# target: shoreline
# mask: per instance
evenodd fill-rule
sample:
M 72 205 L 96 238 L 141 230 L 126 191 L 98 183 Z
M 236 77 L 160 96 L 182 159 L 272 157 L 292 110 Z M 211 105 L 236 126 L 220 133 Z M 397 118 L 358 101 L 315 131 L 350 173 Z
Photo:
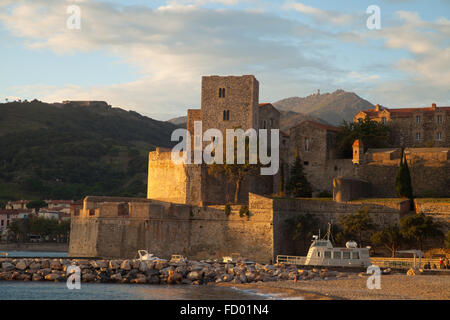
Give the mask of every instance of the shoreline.
M 9 251 L 19 251 L 40 252 L 56 252 L 67 253 L 70 246 L 66 243 L 2 243 L 0 246 L 0 252 Z

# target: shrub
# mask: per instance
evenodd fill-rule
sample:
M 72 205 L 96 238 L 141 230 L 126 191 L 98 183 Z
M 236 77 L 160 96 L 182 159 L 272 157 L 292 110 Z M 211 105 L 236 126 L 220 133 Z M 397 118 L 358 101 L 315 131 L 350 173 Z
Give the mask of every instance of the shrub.
M 240 210 L 239 214 L 240 212 L 240 217 L 244 217 L 245 216 L 249 217 L 250 215 L 249 210 L 247 206 L 241 206 Z
M 230 204 L 227 203 L 225 206 L 224 210 L 227 217 L 228 216 L 231 214 L 231 208 Z

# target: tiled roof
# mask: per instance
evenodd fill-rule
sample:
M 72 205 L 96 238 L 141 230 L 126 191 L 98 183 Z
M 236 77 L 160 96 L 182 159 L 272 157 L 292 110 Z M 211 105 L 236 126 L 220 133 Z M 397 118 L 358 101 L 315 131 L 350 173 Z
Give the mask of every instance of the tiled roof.
M 376 109 L 372 109 L 364 110 L 362 111 L 370 117 L 373 116 L 377 116 L 381 111 L 385 110 L 389 112 L 392 116 L 399 117 L 406 117 L 410 116 L 415 112 L 422 112 L 426 113 L 436 111 L 446 111 L 450 112 L 450 107 L 435 107 L 437 108 L 429 107 L 424 107 L 422 108 L 383 108 L 378 111 Z
M 337 132 L 341 130 L 337 127 L 329 125 L 327 125 L 317 122 L 311 120 L 307 120 L 303 122 L 307 122 L 325 130 L 331 131 L 335 131 Z
M 279 113 L 280 113 L 280 111 L 274 107 L 271 103 L 259 103 L 259 107 L 271 106 L 269 107 L 271 107 Z

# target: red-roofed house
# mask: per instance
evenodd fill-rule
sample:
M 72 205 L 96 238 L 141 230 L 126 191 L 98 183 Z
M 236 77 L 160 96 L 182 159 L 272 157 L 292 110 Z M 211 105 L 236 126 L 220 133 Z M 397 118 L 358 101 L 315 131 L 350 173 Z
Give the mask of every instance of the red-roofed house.
M 354 116 L 354 122 L 367 118 L 386 124 L 392 128 L 393 136 L 393 146 L 418 147 L 450 147 L 450 107 L 438 107 L 433 103 L 431 107 L 417 108 L 399 108 L 393 109 L 389 108 L 385 108 L 379 105 L 372 109 L 361 111 Z

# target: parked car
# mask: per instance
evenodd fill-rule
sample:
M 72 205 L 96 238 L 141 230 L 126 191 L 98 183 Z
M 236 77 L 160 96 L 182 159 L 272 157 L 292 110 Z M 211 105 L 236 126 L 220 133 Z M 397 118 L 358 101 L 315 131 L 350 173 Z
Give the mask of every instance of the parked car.
M 43 239 L 41 235 L 30 235 L 29 240 L 30 242 L 35 243 L 43 242 Z

